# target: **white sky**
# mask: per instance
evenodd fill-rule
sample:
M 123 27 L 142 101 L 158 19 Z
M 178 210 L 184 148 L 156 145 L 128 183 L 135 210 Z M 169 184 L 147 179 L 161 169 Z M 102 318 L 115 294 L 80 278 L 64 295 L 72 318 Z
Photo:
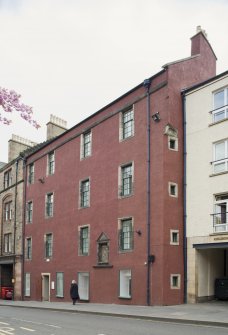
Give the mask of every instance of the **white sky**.
M 165 63 L 190 56 L 190 39 L 196 32 L 196 26 L 200 25 L 207 32 L 209 40 L 218 58 L 217 65 L 217 74 L 228 70 L 228 43 L 226 39 L 228 28 L 228 0 L 223 0 L 0 0 L 0 86 L 6 88 L 15 90 L 22 95 L 22 101 L 26 104 L 33 106 L 34 118 L 42 125 L 41 129 L 37 130 L 20 118 L 16 113 L 4 115 L 14 120 L 11 126 L 0 124 L 0 161 L 7 161 L 8 140 L 15 134 L 37 142 L 46 140 L 46 123 L 50 120 L 50 113 L 67 120 L 69 128 L 101 108 L 140 83 L 146 78 L 158 72 Z

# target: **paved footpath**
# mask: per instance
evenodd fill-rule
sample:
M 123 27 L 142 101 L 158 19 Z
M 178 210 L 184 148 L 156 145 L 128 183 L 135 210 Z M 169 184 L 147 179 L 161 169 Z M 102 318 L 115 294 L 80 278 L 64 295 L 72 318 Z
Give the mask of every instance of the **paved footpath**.
M 49 309 L 56 311 L 67 311 L 77 313 L 84 313 L 107 316 L 124 317 L 158 321 L 191 324 L 197 324 L 215 326 L 224 327 L 228 327 L 228 301 L 213 301 L 208 303 L 188 304 L 169 306 L 141 306 L 106 304 L 82 303 L 78 303 L 74 306 L 69 302 L 49 302 L 27 301 L 22 301 L 0 300 L 0 307 L 5 306 L 27 308 Z

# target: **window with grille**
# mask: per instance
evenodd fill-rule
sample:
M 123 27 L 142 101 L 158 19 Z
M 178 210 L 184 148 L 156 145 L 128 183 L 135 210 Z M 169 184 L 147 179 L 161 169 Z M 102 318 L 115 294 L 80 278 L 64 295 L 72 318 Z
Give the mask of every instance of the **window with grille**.
M 120 250 L 123 251 L 132 250 L 133 248 L 133 234 L 132 223 L 132 219 L 130 218 L 126 219 L 121 220 L 120 225 L 119 238 L 119 242 Z
M 91 156 L 92 141 L 90 140 L 92 140 L 92 136 L 91 131 L 90 131 L 86 132 L 86 133 L 82 135 L 81 140 L 82 141 L 81 146 L 81 158 L 87 158 L 85 157 Z
M 26 248 L 25 252 L 26 250 L 26 255 L 25 255 L 27 260 L 33 259 L 32 258 L 32 239 L 30 238 L 26 238 Z
M 80 207 L 85 208 L 85 207 L 89 207 L 90 203 L 90 181 L 88 178 L 87 180 L 81 181 L 80 186 Z
M 30 164 L 29 163 L 28 170 L 28 182 L 29 184 L 33 184 L 34 182 L 34 163 Z
M 125 139 L 130 137 L 134 135 L 134 113 L 133 108 L 132 108 L 128 110 L 123 112 L 122 115 L 122 139 Z
M 27 203 L 27 222 L 30 223 L 32 222 L 33 210 L 33 202 L 31 201 Z
M 53 175 L 55 170 L 55 157 L 54 150 L 52 153 L 51 151 L 48 155 L 48 175 Z
M 52 217 L 53 215 L 53 193 L 48 193 L 46 196 L 46 217 Z
M 53 238 L 52 234 L 46 234 L 45 239 L 45 258 L 51 258 L 52 256 L 53 242 Z
M 132 194 L 133 190 L 133 172 L 132 163 L 121 167 L 121 190 L 120 195 L 123 196 L 128 196 Z
M 81 227 L 80 230 L 80 254 L 83 255 L 88 255 L 89 251 L 89 228 L 88 226 L 86 227 Z

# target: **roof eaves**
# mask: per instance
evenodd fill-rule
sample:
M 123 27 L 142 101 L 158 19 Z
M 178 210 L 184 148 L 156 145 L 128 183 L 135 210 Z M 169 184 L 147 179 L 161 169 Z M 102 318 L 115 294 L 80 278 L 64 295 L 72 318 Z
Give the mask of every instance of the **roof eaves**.
M 0 169 L 4 167 L 7 163 L 3 162 L 0 162 Z
M 31 147 L 21 152 L 20 155 L 21 157 L 25 157 L 26 158 L 38 151 L 47 145 L 53 142 L 58 136 L 56 137 L 54 137 L 50 139 L 40 143 L 33 147 Z
M 24 151 L 25 156 L 28 157 L 46 146 L 57 139 L 61 138 L 63 136 L 67 133 L 71 131 L 81 125 L 85 122 L 91 119 L 95 116 L 102 112 L 106 109 L 110 107 L 128 95 L 132 93 L 141 87 L 142 87 L 144 82 L 142 82 L 121 96 L 114 100 L 110 103 L 106 105 L 96 112 L 92 114 L 88 117 L 84 119 L 83 120 L 67 130 L 61 134 L 49 140 L 37 145 L 37 146 L 30 148 Z M 158 72 L 154 75 L 148 78 L 148 79 L 152 80 L 160 75 L 166 71 L 166 69 L 162 69 L 162 70 Z
M 0 167 L 0 172 L 7 170 L 7 169 L 13 165 L 16 160 L 17 159 L 12 159 L 14 160 L 9 161 L 11 162 L 5 163 L 1 166 Z
M 204 81 L 189 87 L 182 90 L 182 93 L 183 95 L 192 91 L 196 89 L 211 83 L 212 82 L 217 80 L 228 75 L 228 70 L 226 71 L 208 79 Z
M 96 112 L 92 114 L 88 117 L 83 120 L 71 128 L 66 131 L 65 133 L 68 132 L 84 123 L 86 121 L 87 121 L 98 114 L 102 112 L 106 109 L 110 107 L 119 101 L 124 98 L 138 89 L 143 86 L 144 82 L 142 82 L 136 86 L 119 97 L 103 107 Z M 148 78 L 149 79 L 151 80 L 155 78 L 166 71 L 164 70 L 166 69 L 162 69 L 162 70 L 158 72 L 154 75 Z M 64 134 L 62 134 L 57 137 L 60 137 Z

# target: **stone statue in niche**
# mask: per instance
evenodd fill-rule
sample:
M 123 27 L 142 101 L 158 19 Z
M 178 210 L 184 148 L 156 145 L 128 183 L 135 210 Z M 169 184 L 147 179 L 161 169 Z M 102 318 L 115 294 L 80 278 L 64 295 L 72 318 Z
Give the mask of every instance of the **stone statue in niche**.
M 98 239 L 97 241 L 98 245 L 98 264 L 108 264 L 109 262 L 109 240 L 105 234 L 103 232 Z

